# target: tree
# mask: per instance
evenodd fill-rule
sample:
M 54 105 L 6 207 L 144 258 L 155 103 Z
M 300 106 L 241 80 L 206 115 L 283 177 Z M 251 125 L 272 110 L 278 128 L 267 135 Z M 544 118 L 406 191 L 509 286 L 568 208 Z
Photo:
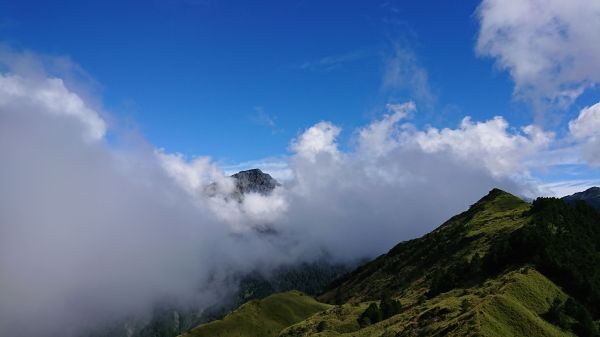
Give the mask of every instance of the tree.
M 467 311 L 471 306 L 471 305 L 470 301 L 466 298 L 465 298 L 461 301 L 461 305 L 460 306 L 463 313 Z
M 321 332 L 325 331 L 328 328 L 327 323 L 326 321 L 320 321 L 317 326 L 316 328 L 317 332 Z
M 381 310 L 377 305 L 376 303 L 371 303 L 363 313 L 359 316 L 358 321 L 358 322 L 361 326 L 362 327 L 379 322 L 383 319 L 383 316 Z
M 401 303 L 398 301 L 391 298 L 389 291 L 384 291 L 382 294 L 380 309 L 383 319 L 387 319 L 391 317 L 400 313 L 402 308 Z
M 343 297 L 341 291 L 341 287 L 338 287 L 335 292 L 334 303 L 336 305 L 342 305 L 343 303 Z

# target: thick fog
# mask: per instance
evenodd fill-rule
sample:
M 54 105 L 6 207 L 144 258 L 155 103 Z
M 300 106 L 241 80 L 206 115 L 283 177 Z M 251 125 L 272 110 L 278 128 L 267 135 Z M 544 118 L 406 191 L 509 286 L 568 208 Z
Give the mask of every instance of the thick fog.
M 286 165 L 292 176 L 268 196 L 249 194 L 241 202 L 229 196 L 234 184 L 208 157 L 187 159 L 166 149 L 156 149 L 139 135 L 132 136 L 112 125 L 108 114 L 67 81 L 48 73 L 38 64 L 33 72 L 6 60 L 0 78 L 0 318 L 0 336 L 75 336 L 85 329 L 121 318 L 145 314 L 155 302 L 166 298 L 202 307 L 216 302 L 233 287 L 232 276 L 259 268 L 265 270 L 283 263 L 315 259 L 325 255 L 339 262 L 382 254 L 396 243 L 428 232 L 449 217 L 467 208 L 495 186 L 523 195 L 536 194 L 528 181 L 526 158 L 547 147 L 553 136 L 533 126 L 513 131 L 502 117 L 477 123 L 467 118 L 455 129 L 418 128 L 408 122 L 419 111 L 413 103 L 391 104 L 380 118 L 358 130 L 342 130 L 331 122 L 317 121 L 291 140 Z M 337 143 L 341 132 L 351 133 L 353 141 L 345 151 Z M 207 193 L 206 186 L 215 182 L 216 193 Z

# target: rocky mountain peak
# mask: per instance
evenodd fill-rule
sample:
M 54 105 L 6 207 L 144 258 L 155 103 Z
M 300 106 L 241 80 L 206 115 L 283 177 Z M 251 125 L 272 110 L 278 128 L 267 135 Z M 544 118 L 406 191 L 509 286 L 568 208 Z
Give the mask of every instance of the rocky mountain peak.
M 272 176 L 258 169 L 251 169 L 249 170 L 241 171 L 230 176 L 235 179 L 236 191 L 241 194 L 252 193 L 258 193 L 266 195 L 272 192 L 276 187 L 280 185 Z

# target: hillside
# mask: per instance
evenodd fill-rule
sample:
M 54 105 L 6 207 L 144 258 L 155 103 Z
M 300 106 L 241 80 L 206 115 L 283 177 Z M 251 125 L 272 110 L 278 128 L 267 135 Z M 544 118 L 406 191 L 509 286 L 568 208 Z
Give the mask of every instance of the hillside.
M 397 296 L 406 296 L 409 289 L 423 295 L 429 285 L 427 277 L 451 268 L 469 268 L 469 262 L 477 263 L 485 254 L 492 243 L 503 240 L 513 231 L 523 226 L 530 219 L 526 214 L 531 205 L 514 196 L 494 188 L 489 194 L 473 205 L 465 212 L 453 217 L 432 232 L 420 238 L 400 243 L 386 254 L 359 268 L 345 278 L 334 283 L 335 290 L 331 289 L 319 299 L 333 303 L 337 297 L 338 302 L 370 300 L 381 298 L 383 290 Z
M 539 198 L 531 204 L 496 188 L 466 211 L 453 217 L 432 232 L 420 238 L 400 243 L 388 252 L 333 283 L 318 299 L 336 305 L 282 329 L 279 337 L 318 336 L 535 336 L 598 336 L 598 321 L 600 310 L 600 215 L 583 202 L 571 206 L 557 198 Z
M 316 295 L 322 292 L 330 282 L 351 270 L 349 265 L 331 263 L 325 259 L 309 263 L 300 263 L 280 266 L 267 275 L 255 272 L 240 276 L 236 292 L 224 297 L 214 306 L 201 311 L 188 308 L 183 308 L 166 303 L 157 305 L 154 309 L 152 314 L 147 321 L 134 321 L 130 320 L 118 322 L 106 329 L 92 333 L 88 337 L 174 337 L 196 326 L 213 320 L 220 319 L 237 307 L 249 301 L 264 298 L 274 293 L 290 291 L 295 289 L 310 295 Z
M 577 201 L 581 201 L 585 202 L 595 209 L 600 212 L 600 187 L 593 187 L 581 192 L 579 192 L 569 196 L 563 197 L 564 201 L 573 206 Z
M 217 320 L 206 324 L 201 325 L 182 335 L 185 337 L 211 337 L 226 336 L 255 337 L 262 336 L 264 337 L 275 336 L 284 328 L 305 319 L 315 313 L 321 311 L 328 309 L 331 305 L 318 302 L 313 298 L 297 291 L 290 291 L 290 292 L 275 294 L 260 300 L 253 300 L 244 304 L 221 320 Z
M 491 336 L 505 337 L 514 336 L 573 336 L 544 320 L 541 316 L 548 311 L 552 304 L 552 300 L 556 298 L 563 300 L 566 296 L 558 287 L 538 272 L 531 268 L 524 268 L 507 274 L 474 287 L 456 289 L 430 299 L 415 297 L 400 298 L 401 310 L 398 314 L 374 324 L 362 326 L 357 321 L 369 304 L 378 302 L 366 302 L 355 304 L 345 304 L 317 314 L 282 331 L 280 337 L 321 336 L 351 336 L 355 337 L 380 336 Z

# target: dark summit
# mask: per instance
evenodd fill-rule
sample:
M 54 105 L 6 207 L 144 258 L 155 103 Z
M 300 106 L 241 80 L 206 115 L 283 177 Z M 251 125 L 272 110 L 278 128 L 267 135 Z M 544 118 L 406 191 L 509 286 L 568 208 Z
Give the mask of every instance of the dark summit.
M 563 200 L 567 203 L 571 205 L 575 204 L 579 200 L 583 201 L 600 212 L 600 187 L 592 187 L 582 192 L 579 192 L 569 196 L 564 197 Z
M 252 170 L 241 171 L 231 176 L 232 178 L 236 179 L 236 190 L 241 194 L 252 193 L 252 192 L 261 194 L 266 195 L 273 191 L 276 187 L 280 185 L 279 182 L 270 176 L 270 175 L 263 172 L 259 169 L 250 169 Z

